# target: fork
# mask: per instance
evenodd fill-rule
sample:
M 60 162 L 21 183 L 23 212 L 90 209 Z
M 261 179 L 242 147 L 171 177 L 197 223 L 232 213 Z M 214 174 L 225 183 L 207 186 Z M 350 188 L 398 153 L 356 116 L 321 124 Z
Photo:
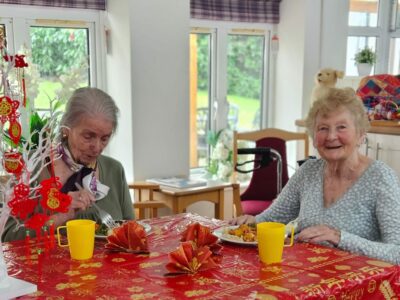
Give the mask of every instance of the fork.
M 103 224 L 104 224 L 110 229 L 112 229 L 120 225 L 117 224 L 119 223 L 116 223 L 110 214 L 101 208 L 94 202 L 92 204 L 97 210 L 99 214 L 99 216 Z
M 114 220 L 110 214 L 103 209 L 98 206 L 95 202 L 92 202 L 92 205 L 97 209 L 98 213 L 99 216 L 103 224 L 104 224 L 110 229 L 112 229 L 118 226 L 119 226 Z M 79 189 L 77 190 L 81 191 L 84 189 L 79 183 L 75 183 L 75 186 Z

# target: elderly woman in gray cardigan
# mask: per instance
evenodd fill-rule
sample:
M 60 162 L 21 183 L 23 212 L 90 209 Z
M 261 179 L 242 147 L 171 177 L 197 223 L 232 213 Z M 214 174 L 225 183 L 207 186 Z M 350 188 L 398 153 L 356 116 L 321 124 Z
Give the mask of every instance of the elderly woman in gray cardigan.
M 395 172 L 381 161 L 375 161 L 357 151 L 365 138 L 369 123 L 362 103 L 351 90 L 331 88 L 329 94 L 313 103 L 306 120 L 307 129 L 320 156 L 320 159 L 310 160 L 303 164 L 289 181 L 279 196 L 269 208 L 257 216 L 241 216 L 231 221 L 232 224 L 271 221 L 286 223 L 297 218 L 298 230 L 297 240 L 313 243 L 320 243 L 336 247 L 341 249 L 394 263 L 400 265 L 400 187 L 399 180 Z

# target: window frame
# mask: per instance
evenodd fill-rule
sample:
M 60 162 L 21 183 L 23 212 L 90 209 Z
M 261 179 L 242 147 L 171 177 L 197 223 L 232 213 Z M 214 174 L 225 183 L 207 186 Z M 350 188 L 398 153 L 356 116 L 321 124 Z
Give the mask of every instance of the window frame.
M 394 21 L 393 18 L 396 14 L 391 11 L 397 6 L 396 2 L 392 2 L 391 0 L 379 0 L 378 15 L 378 21 L 376 27 L 359 26 L 348 26 L 348 32 L 347 37 L 353 36 L 356 37 L 376 37 L 377 40 L 376 45 L 377 63 L 376 61 L 374 74 L 389 73 L 389 63 L 390 41 L 393 38 L 400 38 L 400 28 L 391 28 Z M 348 15 L 350 12 L 350 7 L 348 7 Z M 400 10 L 400 7 L 397 7 L 397 10 Z
M 190 23 L 190 33 L 202 32 L 211 34 L 211 61 L 210 102 L 211 115 L 215 114 L 214 109 L 213 101 L 216 100 L 219 106 L 224 102 L 227 95 L 227 38 L 229 34 L 238 34 L 242 30 L 249 32 L 252 30 L 264 30 L 264 51 L 263 90 L 261 102 L 262 117 L 261 128 L 267 127 L 271 125 L 271 117 L 269 113 L 271 102 L 271 95 L 268 91 L 272 88 L 271 85 L 271 62 L 270 39 L 275 26 L 270 24 L 256 24 L 233 22 L 194 20 L 192 19 Z M 213 130 L 223 129 L 226 125 L 226 121 L 219 115 L 216 120 L 218 125 L 211 128 Z
M 270 24 L 263 24 L 239 22 L 212 21 L 191 19 L 189 34 L 196 33 L 206 33 L 211 35 L 210 40 L 210 77 L 209 104 L 208 102 L 210 120 L 208 125 L 210 130 L 217 131 L 227 127 L 228 120 L 224 118 L 223 112 L 227 97 L 227 62 L 228 38 L 229 34 L 239 34 L 242 32 L 249 35 L 253 34 L 258 35 L 264 35 L 264 56 L 262 82 L 262 96 L 260 100 L 260 108 L 261 112 L 260 129 L 272 126 L 272 102 L 273 88 L 271 79 L 274 75 L 272 65 L 273 56 L 270 47 L 270 40 L 277 26 Z M 208 148 L 208 158 L 210 154 Z M 211 122 L 215 118 L 215 122 Z
M 102 15 L 104 12 L 95 10 L 85 9 L 42 7 L 11 5 L 4 5 L 0 4 L 0 22 L 7 21 L 8 27 L 6 24 L 7 36 L 7 41 L 11 52 L 16 52 L 23 45 L 30 49 L 31 43 L 29 31 L 31 26 L 73 27 L 87 28 L 89 35 L 89 39 L 90 71 L 90 85 L 94 87 L 104 88 L 106 80 L 105 71 L 105 46 L 105 35 L 100 28 L 105 28 Z

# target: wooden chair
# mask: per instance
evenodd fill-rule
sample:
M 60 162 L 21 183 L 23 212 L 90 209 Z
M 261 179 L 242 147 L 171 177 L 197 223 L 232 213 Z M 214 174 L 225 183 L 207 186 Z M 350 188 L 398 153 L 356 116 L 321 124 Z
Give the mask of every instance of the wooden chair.
M 161 208 L 167 207 L 164 201 L 160 201 L 154 200 L 153 196 L 155 190 L 159 190 L 159 185 L 157 184 L 146 182 L 135 182 L 129 185 L 130 189 L 134 190 L 134 194 L 137 190 L 137 197 L 138 198 L 134 199 L 133 207 L 135 214 L 135 218 L 138 220 L 146 218 L 146 210 L 150 218 L 154 218 L 158 216 L 158 209 Z M 144 200 L 144 194 L 147 193 L 148 199 Z
M 277 166 L 278 162 L 271 162 L 268 166 L 253 171 L 251 179 L 247 189 L 241 194 L 234 186 L 234 197 L 233 197 L 236 215 L 247 214 L 256 215 L 269 207 L 269 206 L 279 193 L 278 183 L 280 179 L 282 188 L 288 180 L 288 175 L 286 155 L 286 142 L 291 141 L 304 141 L 304 156 L 308 158 L 309 152 L 309 139 L 306 133 L 293 132 L 272 128 L 268 128 L 263 130 L 239 133 L 235 131 L 233 139 L 233 165 L 236 166 L 238 161 L 238 142 L 239 140 L 256 142 L 256 147 L 268 147 L 273 149 L 279 153 L 282 159 L 282 167 L 281 178 L 278 178 Z M 237 183 L 237 171 L 235 171 L 233 177 L 233 182 Z

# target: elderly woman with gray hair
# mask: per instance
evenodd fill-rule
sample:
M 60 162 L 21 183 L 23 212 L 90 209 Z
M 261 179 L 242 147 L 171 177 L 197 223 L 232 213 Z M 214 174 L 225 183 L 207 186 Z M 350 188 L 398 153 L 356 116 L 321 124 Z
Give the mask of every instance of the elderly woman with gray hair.
M 54 161 L 53 168 L 55 174 L 63 185 L 61 191 L 68 194 L 73 198 L 68 212 L 55 214 L 51 216 L 56 227 L 71 219 L 83 218 L 96 220 L 100 223 L 96 209 L 91 204 L 98 199 L 97 205 L 109 213 L 116 220 L 128 220 L 134 218 L 131 198 L 122 165 L 117 161 L 101 154 L 117 127 L 117 119 L 119 111 L 113 99 L 106 93 L 96 88 L 87 87 L 78 89 L 73 93 L 66 106 L 66 110 L 61 120 L 61 142 L 58 149 L 61 159 Z M 15 231 L 15 221 L 10 217 L 1 240 L 6 241 L 25 238 L 25 228 Z M 41 179 L 50 178 L 50 169 L 44 169 Z
M 307 116 L 306 127 L 321 158 L 306 161 L 291 178 L 278 197 L 268 209 L 256 216 L 245 215 L 232 220 L 232 224 L 272 221 L 286 223 L 297 218 L 298 230 L 297 240 L 313 243 L 321 243 L 345 250 L 388 261 L 400 265 L 400 186 L 398 177 L 392 169 L 381 161 L 373 160 L 358 151 L 365 137 L 369 124 L 362 102 L 351 89 L 343 89 L 331 88 L 328 94 L 314 102 Z

